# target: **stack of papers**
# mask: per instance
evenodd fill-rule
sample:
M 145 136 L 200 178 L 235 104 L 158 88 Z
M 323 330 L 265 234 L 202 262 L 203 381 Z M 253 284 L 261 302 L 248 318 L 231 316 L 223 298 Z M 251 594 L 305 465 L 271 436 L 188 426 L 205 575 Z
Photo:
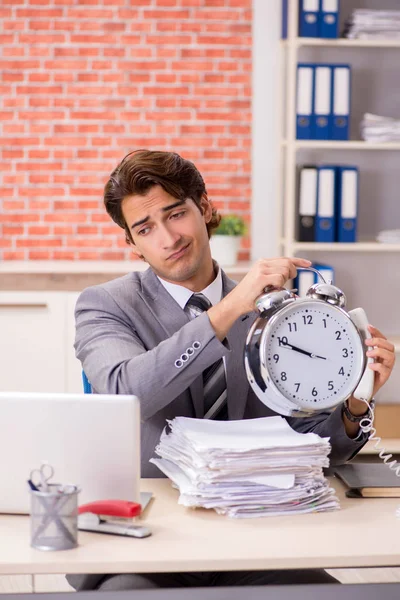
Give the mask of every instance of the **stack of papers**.
M 156 452 L 160 458 L 150 459 L 173 483 L 180 492 L 179 503 L 188 507 L 212 508 L 221 514 L 239 518 L 325 511 L 339 509 L 339 502 L 323 473 L 322 469 L 329 466 L 328 455 L 331 449 L 328 438 L 323 438 L 313 433 L 302 434 L 293 430 L 284 418 L 277 416 L 264 418 L 236 421 L 216 421 L 178 417 L 168 422 L 170 431 L 163 430 Z
M 400 10 L 383 10 L 355 9 L 346 25 L 344 36 L 348 38 L 369 39 L 400 39 Z
M 399 244 L 400 242 L 400 229 L 395 229 L 391 230 L 383 230 L 379 232 L 376 238 L 377 241 L 383 243 L 395 243 Z
M 361 123 L 361 136 L 365 141 L 374 143 L 389 142 L 395 142 L 400 141 L 400 119 L 397 119 L 366 113 Z

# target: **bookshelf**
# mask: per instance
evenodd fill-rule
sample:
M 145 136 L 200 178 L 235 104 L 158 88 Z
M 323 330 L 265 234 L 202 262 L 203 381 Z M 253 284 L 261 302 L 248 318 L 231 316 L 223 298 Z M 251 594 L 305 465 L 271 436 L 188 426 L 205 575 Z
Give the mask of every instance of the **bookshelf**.
M 384 176 L 380 173 L 386 163 L 391 162 L 392 174 L 398 171 L 395 165 L 400 149 L 400 143 L 371 143 L 358 139 L 342 141 L 296 140 L 296 93 L 297 63 L 302 62 L 340 62 L 353 64 L 353 59 L 358 58 L 352 77 L 352 106 L 356 102 L 355 120 L 360 121 L 361 107 L 363 111 L 390 116 L 400 115 L 396 98 L 400 97 L 400 87 L 393 76 L 390 91 L 394 98 L 391 114 L 388 110 L 389 104 L 382 101 L 383 89 L 375 96 L 364 89 L 358 71 L 362 71 L 363 78 L 374 69 L 377 78 L 379 69 L 375 53 L 379 51 L 379 63 L 390 55 L 397 61 L 396 49 L 400 49 L 400 40 L 366 40 L 303 38 L 298 37 L 299 0 L 288 0 L 288 38 L 281 41 L 281 68 L 280 96 L 283 100 L 282 104 L 280 150 L 281 174 L 279 193 L 281 210 L 278 219 L 280 234 L 280 251 L 282 256 L 302 256 L 317 262 L 327 262 L 334 265 L 338 278 L 338 285 L 343 288 L 349 300 L 349 307 L 363 306 L 372 322 L 378 326 L 395 345 L 396 352 L 400 354 L 400 319 L 398 315 L 396 297 L 400 290 L 400 278 L 394 275 L 399 257 L 400 244 L 385 244 L 374 241 L 375 230 L 364 231 L 359 227 L 359 240 L 355 244 L 300 242 L 296 239 L 297 212 L 297 169 L 300 164 L 360 164 L 360 179 L 366 172 L 368 182 L 365 187 L 373 187 L 379 198 L 380 206 L 372 211 L 375 216 L 387 200 L 388 189 L 384 187 Z M 400 211 L 394 199 L 398 194 L 400 179 L 396 182 L 392 178 L 390 194 L 393 198 L 386 205 L 385 226 L 376 218 L 377 227 L 386 228 L 400 228 Z M 400 366 L 396 366 L 392 377 L 397 383 L 382 389 L 380 402 L 394 404 L 400 420 Z M 357 3 L 357 8 L 382 8 L 378 0 Z M 342 12 L 355 8 L 342 1 Z M 378 280 L 376 286 L 371 285 L 371 281 L 376 276 Z M 391 292 L 393 296 L 392 302 L 387 297 Z M 360 193 L 360 205 L 364 199 Z M 356 131 L 353 121 L 352 132 Z

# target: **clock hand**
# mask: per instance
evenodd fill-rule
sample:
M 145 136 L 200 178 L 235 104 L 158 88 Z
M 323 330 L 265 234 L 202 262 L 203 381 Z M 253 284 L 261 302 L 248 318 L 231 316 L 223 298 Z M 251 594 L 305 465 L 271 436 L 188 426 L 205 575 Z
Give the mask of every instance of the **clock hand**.
M 312 358 L 319 358 L 325 360 L 326 360 L 326 358 L 318 355 L 316 355 L 313 353 L 297 347 L 289 343 L 284 343 L 286 344 L 282 344 L 282 347 L 286 347 L 291 349 L 295 351 L 306 355 L 311 357 Z

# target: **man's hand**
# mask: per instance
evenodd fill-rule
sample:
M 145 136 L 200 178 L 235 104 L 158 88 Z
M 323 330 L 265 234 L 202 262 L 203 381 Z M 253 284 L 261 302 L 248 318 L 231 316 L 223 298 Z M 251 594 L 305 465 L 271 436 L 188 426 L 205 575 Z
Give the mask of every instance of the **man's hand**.
M 308 260 L 300 258 L 274 258 L 272 259 L 260 259 L 254 264 L 246 275 L 236 287 L 224 298 L 216 305 L 209 309 L 208 315 L 219 339 L 222 341 L 233 324 L 241 315 L 255 310 L 255 304 L 256 300 L 264 291 L 267 286 L 282 287 L 290 279 L 295 278 L 298 267 L 309 267 L 312 263 Z
M 365 340 L 365 344 L 370 347 L 366 354 L 369 357 L 373 357 L 376 361 L 370 364 L 369 368 L 375 371 L 375 377 L 373 395 L 375 395 L 381 387 L 385 384 L 392 372 L 395 362 L 395 350 L 394 346 L 378 329 L 369 324 L 368 329 L 372 337 Z
M 375 373 L 373 395 L 374 396 L 378 391 L 387 381 L 393 369 L 395 362 L 395 351 L 394 346 L 378 329 L 371 325 L 367 325 L 372 337 L 365 340 L 365 344 L 370 348 L 366 353 L 368 357 L 373 357 L 375 362 L 369 364 L 368 368 L 372 369 Z M 360 415 L 366 413 L 366 407 L 365 402 L 355 399 L 353 396 L 348 399 L 348 406 L 351 413 L 355 415 Z M 351 423 L 344 416 L 346 430 L 349 436 L 358 434 L 358 424 Z
M 247 312 L 254 311 L 256 299 L 262 294 L 267 286 L 279 287 L 283 287 L 288 280 L 296 277 L 297 271 L 296 267 L 309 267 L 312 263 L 308 260 L 300 258 L 275 258 L 271 259 L 261 259 L 257 261 L 246 275 L 236 287 L 224 298 L 239 310 L 239 316 Z

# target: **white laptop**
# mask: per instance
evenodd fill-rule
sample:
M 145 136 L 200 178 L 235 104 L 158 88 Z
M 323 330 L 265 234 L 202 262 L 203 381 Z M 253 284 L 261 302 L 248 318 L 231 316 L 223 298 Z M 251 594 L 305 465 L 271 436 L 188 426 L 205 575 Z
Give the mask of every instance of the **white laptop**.
M 78 499 L 78 505 L 101 499 L 117 499 L 140 502 L 140 401 L 134 396 L 116 395 L 0 392 L 0 513 L 28 514 L 30 510 L 30 495 L 27 481 L 32 469 L 38 469 L 44 460 L 54 467 L 53 483 L 78 485 L 81 489 Z

